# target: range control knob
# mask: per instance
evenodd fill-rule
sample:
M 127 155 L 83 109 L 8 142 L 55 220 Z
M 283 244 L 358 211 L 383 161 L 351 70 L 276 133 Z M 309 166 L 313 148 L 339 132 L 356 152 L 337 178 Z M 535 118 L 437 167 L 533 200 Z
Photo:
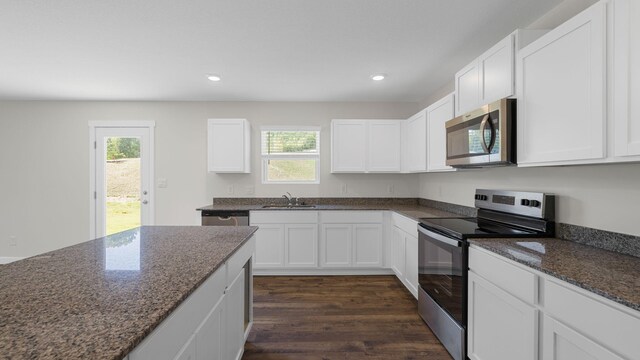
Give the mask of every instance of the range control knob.
M 488 198 L 486 195 L 476 194 L 475 197 L 476 201 L 477 200 L 485 201 L 489 199 Z
M 521 201 L 521 205 L 524 206 L 530 206 L 530 200 L 526 199 L 522 199 Z
M 530 202 L 530 206 L 535 207 L 540 207 L 541 204 L 540 201 L 536 200 L 531 200 Z

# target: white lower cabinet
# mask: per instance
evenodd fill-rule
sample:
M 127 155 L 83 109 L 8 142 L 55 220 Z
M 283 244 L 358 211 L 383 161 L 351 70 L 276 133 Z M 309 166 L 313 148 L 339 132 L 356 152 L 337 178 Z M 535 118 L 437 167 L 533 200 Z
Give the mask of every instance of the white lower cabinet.
M 238 360 L 242 357 L 244 340 L 244 309 L 245 273 L 243 268 L 226 290 L 226 334 L 227 356 L 224 358 L 231 360 Z
M 640 312 L 624 306 L 553 277 L 524 266 L 498 255 L 472 245 L 469 250 L 468 315 L 468 332 L 467 345 L 469 358 L 473 360 L 527 359 L 534 360 L 640 360 L 640 343 L 637 338 L 640 333 Z
M 254 262 L 255 269 L 275 267 L 284 267 L 284 225 L 280 224 L 251 224 L 254 226 L 260 226 L 256 234 L 256 254 Z
M 382 245 L 382 224 L 352 224 L 353 232 L 353 267 L 381 267 L 383 262 Z
M 256 250 L 254 266 L 255 270 L 272 269 L 301 268 L 317 268 L 318 236 L 318 211 L 279 211 L 251 211 L 250 216 L 250 225 L 260 227 L 256 233 Z
M 226 355 L 225 338 L 225 332 L 226 298 L 222 297 L 216 304 L 196 332 L 196 360 L 224 360 Z
M 391 242 L 391 259 L 390 266 L 398 278 L 412 294 L 416 299 L 418 296 L 418 240 L 417 221 L 410 219 L 398 214 L 393 213 L 391 218 L 393 227 Z
M 392 241 L 391 247 L 392 255 L 391 267 L 397 277 L 401 280 L 404 278 L 405 270 L 405 234 L 399 227 L 394 227 L 391 241 Z
M 473 360 L 511 360 L 515 359 L 524 360 L 537 360 L 537 310 L 532 306 L 507 293 L 470 270 L 468 280 L 469 299 L 468 304 L 469 313 L 468 320 L 468 356 Z
M 321 267 L 349 267 L 351 263 L 352 233 L 351 225 L 347 224 L 322 224 L 320 247 L 321 257 Z
M 170 359 L 177 360 L 236 360 L 242 357 L 245 339 L 252 322 L 251 298 L 252 294 L 251 278 L 252 274 L 249 264 L 255 251 L 255 238 L 252 238 L 239 249 L 201 285 L 149 335 L 128 355 L 128 360 Z M 250 283 L 246 287 L 248 278 Z
M 321 249 L 321 265 L 324 267 L 357 267 L 374 268 L 381 267 L 383 259 L 382 248 L 382 224 L 322 224 L 322 230 L 320 247 Z
M 317 267 L 318 230 L 318 226 L 315 224 L 293 224 L 289 225 L 285 225 L 285 267 Z
M 613 353 L 585 336 L 549 316 L 543 315 L 543 342 L 544 346 L 541 360 L 624 360 L 624 358 Z

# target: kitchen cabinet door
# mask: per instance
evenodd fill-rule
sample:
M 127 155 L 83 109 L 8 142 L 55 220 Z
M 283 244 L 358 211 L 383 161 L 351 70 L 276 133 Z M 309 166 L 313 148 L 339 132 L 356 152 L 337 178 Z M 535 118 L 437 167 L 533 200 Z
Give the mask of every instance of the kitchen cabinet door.
M 393 231 L 392 240 L 392 269 L 398 278 L 401 282 L 405 277 L 405 236 L 403 231 L 399 227 L 394 227 Z
M 224 360 L 227 353 L 225 347 L 226 323 L 225 310 L 226 298 L 222 297 L 207 316 L 196 333 L 196 360 Z
M 640 2 L 632 0 L 615 0 L 609 3 L 612 7 L 613 25 L 613 38 L 612 42 L 613 64 L 611 70 L 613 79 L 612 94 L 611 118 L 613 122 L 614 144 L 614 156 L 619 157 L 640 156 L 640 102 L 636 100 L 640 98 L 640 55 L 640 24 L 637 20 L 640 16 Z
M 220 173 L 250 173 L 250 123 L 245 119 L 208 119 L 208 171 Z
M 367 172 L 401 172 L 401 121 L 397 120 L 369 120 L 367 123 L 368 135 L 367 150 Z
M 245 271 L 243 268 L 227 289 L 225 294 L 226 306 L 226 339 L 227 355 L 225 359 L 239 360 L 242 356 L 244 348 L 244 313 L 245 299 L 244 295 L 245 289 Z
M 606 92 L 605 45 L 606 30 L 605 23 L 605 2 L 599 2 L 556 28 L 521 50 L 518 55 L 518 164 L 527 166 L 542 165 L 559 165 L 578 160 L 591 160 L 595 163 L 603 160 L 605 153 L 605 96 Z
M 427 170 L 427 110 L 423 110 L 406 120 L 405 127 L 406 140 L 403 142 L 405 146 L 404 152 L 405 170 L 408 172 L 423 172 Z
M 543 319 L 543 331 L 542 336 L 543 345 L 542 360 L 624 360 L 624 358 L 613 353 L 595 342 L 558 321 L 544 314 Z
M 352 263 L 351 255 L 352 253 L 352 225 L 346 224 L 323 224 L 321 233 L 320 248 L 321 255 L 320 258 L 322 267 L 350 267 Z
M 332 159 L 331 172 L 365 172 L 367 165 L 367 121 L 363 120 L 332 120 L 331 143 L 331 155 Z
M 285 267 L 317 267 L 318 229 L 317 224 L 287 224 L 285 227 Z
M 455 105 L 455 115 L 459 116 L 480 106 L 480 87 L 481 75 L 478 61 L 477 59 L 455 74 L 455 96 L 456 100 Z
M 427 154 L 427 170 L 431 172 L 452 171 L 456 169 L 446 165 L 446 158 L 447 150 L 446 137 L 447 137 L 445 125 L 446 121 L 450 120 L 454 118 L 454 94 L 451 94 L 433 104 L 426 109 L 428 129 Z
M 473 272 L 469 270 L 468 285 L 468 334 L 467 345 L 469 358 L 473 360 L 511 360 L 515 359 L 524 360 L 538 360 L 537 326 L 538 310 L 504 291 Z
M 196 346 L 195 335 L 193 335 L 184 346 L 180 351 L 178 354 L 174 359 L 175 360 L 195 360 L 196 358 Z
M 280 224 L 251 224 L 254 226 L 259 226 L 259 228 L 255 234 L 256 240 L 256 248 L 254 265 L 255 269 L 272 268 L 284 267 L 284 225 Z
M 353 224 L 353 267 L 382 267 L 383 262 L 382 245 L 382 224 Z
M 417 299 L 418 295 L 418 238 L 410 235 L 411 234 L 405 234 L 405 262 L 406 266 L 405 275 L 405 285 L 408 289 Z
M 480 106 L 486 104 L 514 95 L 514 69 L 515 65 L 514 52 L 514 35 L 511 34 L 495 45 L 479 57 L 478 63 L 480 74 Z

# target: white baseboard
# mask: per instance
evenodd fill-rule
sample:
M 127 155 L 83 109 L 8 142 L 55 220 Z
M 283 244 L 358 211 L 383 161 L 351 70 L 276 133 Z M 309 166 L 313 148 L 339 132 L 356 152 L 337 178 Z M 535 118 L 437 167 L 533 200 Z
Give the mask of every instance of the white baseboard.
M 6 264 L 23 259 L 25 258 L 23 257 L 0 257 L 0 264 Z
M 394 272 L 390 269 L 359 269 L 355 268 L 343 269 L 279 269 L 257 269 L 253 268 L 253 276 L 324 276 L 326 275 L 331 276 L 366 275 L 394 275 Z

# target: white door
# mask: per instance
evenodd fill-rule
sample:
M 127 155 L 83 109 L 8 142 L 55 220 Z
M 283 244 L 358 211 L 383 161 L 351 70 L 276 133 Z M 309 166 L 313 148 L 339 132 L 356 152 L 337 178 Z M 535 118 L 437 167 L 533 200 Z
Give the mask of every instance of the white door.
M 367 171 L 372 172 L 400 172 L 401 168 L 401 129 L 402 121 L 398 120 L 368 120 L 368 135 L 367 146 L 368 150 L 367 157 Z
M 410 172 L 419 172 L 427 170 L 427 118 L 426 111 L 422 111 L 406 120 L 406 150 L 405 154 L 406 164 L 406 170 Z
M 378 224 L 353 224 L 353 266 L 360 267 L 382 267 L 382 225 Z
M 474 61 L 458 72 L 455 76 L 455 93 L 456 97 L 455 110 L 455 115 L 459 116 L 478 107 L 480 102 L 480 73 L 477 60 Z
M 445 123 L 454 118 L 454 94 L 450 94 L 427 108 L 428 136 L 427 147 L 428 171 L 448 171 L 455 170 L 451 167 L 446 165 L 446 155 L 447 151 L 446 136 L 447 138 Z
M 260 226 L 255 235 L 256 239 L 256 248 L 254 265 L 255 269 L 272 268 L 280 268 L 284 266 L 284 225 L 280 224 L 251 224 L 254 226 Z
M 406 266 L 405 275 L 405 283 L 409 291 L 417 298 L 418 292 L 418 283 L 419 279 L 418 272 L 419 274 L 418 263 L 419 262 L 418 255 L 418 238 L 410 235 L 406 233 L 404 237 L 405 247 L 405 262 Z
M 290 267 L 317 267 L 317 251 L 318 245 L 317 240 L 318 228 L 317 224 L 289 224 L 285 226 L 285 266 Z
M 139 127 L 122 127 L 94 126 L 92 130 L 93 147 L 92 170 L 92 211 L 91 236 L 96 238 L 126 230 L 140 226 L 153 224 L 153 196 L 152 173 L 153 169 L 152 138 L 152 130 L 151 126 Z
M 543 315 L 543 353 L 542 360 L 573 360 L 577 359 L 584 360 L 623 360 L 623 358 L 613 353 L 585 336 L 568 327 L 549 316 Z
M 480 73 L 480 94 L 481 98 L 480 103 L 482 105 L 513 95 L 514 91 L 514 68 L 515 64 L 514 57 L 514 39 L 513 35 L 509 35 L 482 55 L 480 56 L 478 61 Z
M 322 224 L 321 241 L 320 247 L 321 255 L 321 265 L 324 267 L 351 267 L 351 261 L 352 231 L 352 225 L 346 224 Z
M 332 120 L 331 142 L 332 172 L 366 172 L 366 120 Z
M 228 287 L 225 294 L 226 308 L 225 310 L 227 314 L 225 326 L 226 332 L 226 337 L 227 355 L 225 359 L 230 360 L 239 360 L 242 356 L 245 341 L 244 334 L 244 307 L 245 303 L 244 299 L 245 283 L 245 271 L 243 268 L 238 275 Z
M 515 360 L 536 360 L 538 347 L 537 338 L 537 324 L 538 310 L 499 288 L 483 278 L 470 271 L 468 275 L 468 337 L 467 341 L 469 358 L 473 360 Z
M 226 342 L 225 336 L 226 332 L 225 316 L 226 314 L 226 298 L 223 296 L 213 308 L 196 332 L 196 356 L 197 360 L 224 360 L 226 353 L 224 346 Z
M 398 279 L 402 281 L 404 279 L 405 265 L 405 238 L 404 233 L 399 227 L 394 227 L 393 231 L 392 242 L 392 268 Z

